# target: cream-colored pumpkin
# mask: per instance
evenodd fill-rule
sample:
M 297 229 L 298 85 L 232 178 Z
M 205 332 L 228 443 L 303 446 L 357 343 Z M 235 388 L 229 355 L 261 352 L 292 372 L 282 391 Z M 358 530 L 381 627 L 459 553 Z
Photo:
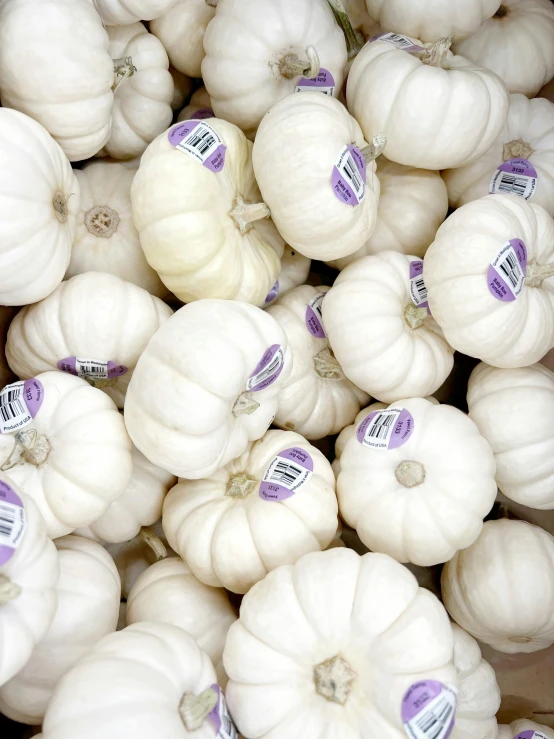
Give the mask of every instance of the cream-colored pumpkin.
M 77 661 L 105 635 L 115 630 L 119 614 L 120 592 L 120 580 L 113 560 L 101 545 L 78 536 L 67 536 L 55 541 L 59 556 L 60 576 L 57 587 L 58 604 L 55 616 L 47 632 L 35 648 L 30 659 L 19 673 L 0 689 L 0 711 L 12 719 L 27 724 L 38 725 L 42 723 L 49 702 L 59 680 Z
M 463 57 L 453 55 L 448 49 L 448 39 L 443 39 L 428 49 L 415 54 L 400 49 L 384 40 L 369 41 L 356 58 L 349 73 L 346 97 L 349 110 L 358 121 L 367 140 L 379 132 L 383 132 L 388 140 L 383 154 L 390 160 L 407 165 L 435 170 L 460 166 L 478 158 L 488 150 L 504 125 L 508 110 L 509 97 L 506 87 L 496 75 L 488 70 L 474 65 Z M 412 43 L 421 48 L 421 41 L 412 37 Z M 427 7 L 419 1 L 418 6 Z
M 323 323 L 334 353 L 346 377 L 362 389 L 379 400 L 390 403 L 401 397 L 420 397 L 434 393 L 447 378 L 453 366 L 453 349 L 448 345 L 435 321 L 426 308 L 415 305 L 411 292 L 418 277 L 411 278 L 411 265 L 414 261 L 421 265 L 420 259 L 389 251 L 358 259 L 342 271 L 323 302 Z
M 377 176 L 380 183 L 380 195 L 375 228 L 371 236 L 358 251 L 341 259 L 330 262 L 331 266 L 341 269 L 360 257 L 390 250 L 423 258 L 428 246 L 433 241 L 439 226 L 446 217 L 448 209 L 448 198 L 445 184 L 438 172 L 408 167 L 392 162 L 382 156 L 377 159 Z
M 188 105 L 184 107 L 179 114 L 177 120 L 179 122 L 196 118 L 205 119 L 213 117 L 215 116 L 211 107 L 211 101 L 206 89 L 202 86 L 195 91 L 192 95 Z
M 554 537 L 543 529 L 523 521 L 500 519 L 486 522 L 478 539 L 468 548 L 457 553 L 443 568 L 441 581 L 443 601 L 453 619 L 463 628 L 480 641 L 504 653 L 533 652 L 547 647 L 554 642 Z
M 9 326 L 13 318 L 17 312 L 17 307 L 0 306 L 0 388 L 5 386 L 6 384 L 14 382 L 17 378 L 9 367 L 5 355 L 5 345 Z
M 286 244 L 281 259 L 281 268 L 278 279 L 266 298 L 263 307 L 267 307 L 273 304 L 278 297 L 282 296 L 290 290 L 306 283 L 311 267 L 311 260 Z
M 41 300 L 54 290 L 61 281 L 69 262 L 80 204 L 79 184 L 63 151 L 42 126 L 24 114 L 0 107 L 0 169 L 2 185 L 0 192 L 0 207 L 2 214 L 0 249 L 0 271 L 2 275 L 0 290 L 0 305 L 21 305 Z
M 224 652 L 224 664 L 230 679 L 226 691 L 228 704 L 240 732 L 249 737 L 271 737 L 275 739 L 300 739 L 304 737 L 342 737 L 350 739 L 378 736 L 384 739 L 399 739 L 406 734 L 402 721 L 401 706 L 408 690 L 419 681 L 434 680 L 453 687 L 458 684 L 454 664 L 452 631 L 443 607 L 435 596 L 419 586 L 414 576 L 405 568 L 384 554 L 369 553 L 361 557 L 350 549 L 336 548 L 328 551 L 308 554 L 292 566 L 280 567 L 255 586 L 242 601 L 239 620 L 230 628 Z
M 236 621 L 237 617 L 224 589 L 211 587 L 200 582 L 192 573 L 188 566 L 178 557 L 169 557 L 154 564 L 140 575 L 127 598 L 126 625 L 138 622 L 149 621 L 173 624 L 185 630 L 194 638 L 198 645 L 210 658 L 216 669 L 219 684 L 224 685 L 226 678 L 222 663 L 222 657 L 226 636 L 230 626 Z
M 456 52 L 478 64 L 491 70 L 500 76 L 512 93 L 522 93 L 532 98 L 554 75 L 554 9 L 550 0 L 503 0 L 496 14 L 484 23 L 471 37 L 457 44 Z
M 426 253 L 424 271 L 430 309 L 450 345 L 460 352 L 499 367 L 516 368 L 532 364 L 542 358 L 554 344 L 554 221 L 542 207 L 527 203 L 521 198 L 504 195 L 491 195 L 458 208 L 439 228 L 434 242 Z M 513 276 L 514 289 L 501 277 L 503 267 Z M 523 248 L 520 243 L 525 244 L 526 268 Z
M 94 0 L 95 5 L 102 18 L 106 25 L 111 26 L 122 24 L 131 24 L 141 20 L 151 20 L 166 12 L 175 4 L 176 0 Z
M 44 521 L 32 498 L 22 491 L 7 475 L 0 474 L 0 504 L 5 515 L 8 502 L 10 519 L 20 509 L 16 519 L 25 522 L 23 533 L 18 537 L 15 552 L 13 546 L 8 547 L 7 538 L 2 534 L 0 552 L 0 684 L 4 684 L 22 669 L 31 656 L 33 649 L 47 631 L 55 615 L 57 604 L 56 588 L 60 571 L 57 551 L 52 541 L 48 538 Z M 18 529 L 11 528 L 14 534 Z
M 554 435 L 554 373 L 540 364 L 518 369 L 498 369 L 481 363 L 473 371 L 469 381 L 467 398 L 469 414 L 491 446 L 495 455 L 497 471 L 496 480 L 499 488 L 507 497 L 523 505 L 544 510 L 554 509 L 554 450 L 551 446 Z
M 79 183 L 81 195 L 76 232 L 71 253 L 71 259 L 66 274 L 66 279 L 88 271 L 109 273 L 143 288 L 155 296 L 163 298 L 168 292 L 155 271 L 148 264 L 141 247 L 138 233 L 133 223 L 130 192 L 135 171 L 116 162 L 91 162 L 80 170 L 75 170 L 75 175 Z
M 499 739 L 529 739 L 554 739 L 554 729 L 549 726 L 537 723 L 526 718 L 516 720 L 509 724 L 498 725 L 498 735 Z M 523 732 L 534 732 L 531 734 L 525 734 L 521 736 Z
M 24 395 L 18 400 L 21 406 L 27 393 L 34 397 L 34 416 L 24 425 L 0 435 L 0 467 L 33 498 L 45 520 L 49 537 L 55 538 L 72 532 L 75 528 L 87 526 L 101 516 L 124 491 L 132 472 L 131 443 L 122 418 L 110 398 L 78 377 L 56 371 L 42 373 L 26 383 Z
M 554 103 L 540 98 L 530 100 L 522 94 L 512 94 L 510 98 L 510 105 L 505 125 L 489 150 L 478 159 L 470 164 L 443 173 L 451 206 L 458 207 L 495 191 L 501 194 L 523 194 L 525 199 L 543 207 L 554 217 Z M 506 176 L 497 174 L 498 168 L 506 162 L 513 163 L 513 167 L 508 169 Z M 530 180 L 522 178 L 515 179 L 514 174 L 528 176 Z
M 173 111 L 180 111 L 183 106 L 185 101 L 190 97 L 193 87 L 193 82 L 189 77 L 183 74 L 170 65 L 169 70 L 174 82 L 174 92 L 171 107 Z
M 90 383 L 106 392 L 119 407 L 123 407 L 125 393 L 138 360 L 152 336 L 172 314 L 172 310 L 163 302 L 132 283 L 125 282 L 114 275 L 97 272 L 86 272 L 63 282 L 50 296 L 37 304 L 25 307 L 13 320 L 8 333 L 6 353 L 9 364 L 21 379 L 33 378 L 37 373 L 58 369 L 85 377 Z M 91 365 L 90 362 L 109 363 L 108 367 Z
M 375 226 L 380 191 L 374 159 L 380 151 L 383 142 L 380 138 L 368 147 L 356 121 L 341 103 L 328 95 L 300 93 L 289 96 L 277 104 L 262 121 L 254 143 L 253 156 L 254 171 L 264 200 L 270 208 L 273 220 L 286 242 L 305 256 L 326 261 L 343 257 L 359 249 L 370 236 Z M 350 163 L 360 186 L 357 198 L 352 187 L 348 196 L 342 188 L 350 182 L 337 168 L 339 160 Z
M 483 526 L 483 519 L 492 507 L 496 496 L 495 465 L 492 450 L 468 416 L 451 406 L 434 404 L 421 397 L 397 401 L 387 409 L 368 413 L 347 441 L 340 457 L 340 469 L 337 480 L 337 491 L 341 516 L 358 534 L 363 543 L 371 550 L 386 553 L 401 562 L 409 562 L 422 566 L 430 566 L 449 560 L 457 550 L 467 547 L 476 540 Z
M 146 258 L 168 288 L 179 298 L 185 302 L 206 298 L 220 298 L 246 301 L 260 306 L 278 277 L 280 266 L 279 257 L 284 247 L 283 240 L 270 220 L 267 206 L 262 202 L 254 177 L 251 160 L 251 145 L 237 127 L 223 120 L 212 119 L 197 124 L 203 132 L 208 124 L 207 136 L 219 135 L 225 147 L 224 162 L 218 171 L 210 169 L 186 151 L 176 147 L 184 136 L 189 137 L 193 127 L 185 120 L 157 138 L 145 152 L 131 188 L 134 220 Z
M 209 477 L 192 481 L 183 480 L 170 491 L 164 503 L 162 524 L 170 545 L 186 562 L 195 576 L 207 585 L 222 586 L 236 593 L 244 593 L 270 571 L 284 564 L 292 564 L 307 552 L 325 549 L 336 535 L 338 508 L 335 493 L 335 479 L 330 465 L 321 452 L 299 435 L 291 431 L 270 430 L 259 440 L 249 445 L 243 454 Z
M 356 414 L 369 400 L 368 396 L 346 378 L 332 352 L 321 318 L 321 298 L 330 288 L 301 285 L 281 297 L 267 310 L 279 323 L 286 332 L 293 355 L 293 368 L 290 378 L 279 394 L 279 404 L 274 424 L 281 428 L 295 431 L 308 439 L 319 439 L 339 432 L 354 419 Z
M 1 101 L 3 107 L 14 108 L 36 119 L 55 138 L 71 161 L 83 160 L 96 154 L 109 138 L 112 120 L 114 69 L 108 50 L 108 36 L 92 0 L 3 0 L 0 4 L 0 57 Z
M 113 60 L 115 80 L 114 87 L 113 121 L 111 133 L 102 153 L 117 159 L 131 159 L 141 155 L 152 140 L 167 128 L 173 117 L 171 105 L 174 93 L 173 79 L 169 71 L 169 60 L 162 43 L 140 23 L 108 27 L 109 43 L 109 53 Z
M 231 301 L 203 300 L 184 306 L 156 333 L 141 356 L 130 384 L 125 403 L 125 423 L 134 443 L 150 461 L 178 476 L 193 479 L 204 478 L 245 452 L 250 442 L 262 437 L 272 421 L 277 409 L 279 391 L 287 381 L 292 368 L 292 355 L 285 332 L 268 312 L 247 304 Z

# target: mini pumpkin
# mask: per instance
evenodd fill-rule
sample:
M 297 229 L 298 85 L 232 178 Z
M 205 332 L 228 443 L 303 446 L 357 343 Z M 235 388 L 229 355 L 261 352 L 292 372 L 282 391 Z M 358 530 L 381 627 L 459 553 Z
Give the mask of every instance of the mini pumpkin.
M 206 89 L 202 86 L 193 93 L 189 102 L 179 113 L 177 120 L 179 122 L 196 118 L 205 119 L 210 118 L 215 116 L 211 107 L 211 101 Z
M 151 20 L 166 12 L 175 4 L 176 0 L 94 0 L 97 9 L 106 25 L 111 26 L 122 24 L 131 24 L 141 20 Z

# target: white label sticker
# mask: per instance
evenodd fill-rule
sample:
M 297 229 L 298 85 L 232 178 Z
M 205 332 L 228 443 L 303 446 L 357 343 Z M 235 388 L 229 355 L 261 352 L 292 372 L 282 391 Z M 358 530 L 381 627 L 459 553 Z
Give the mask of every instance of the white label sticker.
M 294 447 L 282 451 L 272 460 L 265 472 L 260 487 L 260 496 L 266 500 L 283 500 L 290 497 L 311 478 L 313 471 L 313 461 L 308 452 L 298 447 Z
M 294 92 L 307 92 L 311 91 L 324 93 L 330 96 L 334 95 L 336 87 L 334 79 L 331 73 L 327 70 L 320 68 L 318 75 L 312 79 L 302 77 L 299 81 Z
M 34 419 L 25 403 L 24 392 L 25 381 L 20 381 L 6 386 L 0 393 L 0 427 L 1 433 L 8 433 L 17 429 L 21 429 L 29 424 Z
M 79 377 L 90 377 L 96 379 L 109 379 L 108 370 L 108 362 L 93 360 L 91 359 L 75 358 L 75 368 Z
M 526 247 L 520 239 L 512 239 L 503 245 L 491 261 L 488 272 L 489 288 L 495 298 L 507 302 L 517 299 L 523 288 L 525 281 L 527 257 Z
M 370 39 L 370 42 L 377 41 L 382 41 L 390 44 L 401 50 L 408 51 L 424 51 L 425 48 L 413 43 L 413 41 L 404 35 L 403 35 L 390 32 L 379 34 Z
M 218 700 L 215 706 L 207 716 L 217 732 L 217 739 L 238 739 L 238 733 L 229 712 L 223 692 L 217 684 L 210 686 L 217 694 Z
M 353 192 L 358 204 L 362 203 L 365 198 L 366 194 L 365 172 L 362 174 L 348 146 L 345 146 L 342 150 L 335 166 L 341 177 L 345 180 L 346 184 Z
M 533 165 L 529 160 L 520 158 L 513 158 L 502 163 L 493 174 L 489 187 L 489 194 L 507 194 L 522 197 L 526 200 L 529 200 L 535 192 L 538 180 L 537 173 Z
M 284 362 L 284 353 L 281 345 L 272 345 L 264 354 L 255 369 L 253 374 L 249 377 L 246 383 L 246 391 L 258 391 L 264 389 L 273 383 L 277 378 L 282 370 Z
M 410 437 L 414 430 L 414 420 L 411 414 L 406 409 L 399 407 L 391 407 L 386 409 L 371 412 L 359 425 L 356 432 L 357 439 L 363 445 L 375 449 L 395 449 L 404 444 Z
M 410 720 L 404 724 L 407 734 L 412 739 L 445 739 L 452 729 L 457 700 L 457 691 L 449 686 L 443 686 L 442 692 L 425 705 L 425 707 Z
M 427 291 L 423 276 L 423 260 L 415 260 L 410 265 L 410 293 L 413 303 L 418 307 L 428 307 Z
M 215 152 L 218 147 L 222 145 L 222 140 L 214 128 L 204 122 L 200 122 L 191 132 L 176 145 L 177 148 L 189 154 L 203 163 Z
M 15 549 L 18 545 L 23 531 L 25 527 L 25 520 L 24 511 L 21 506 L 4 501 L 0 497 L 0 546 L 7 546 Z

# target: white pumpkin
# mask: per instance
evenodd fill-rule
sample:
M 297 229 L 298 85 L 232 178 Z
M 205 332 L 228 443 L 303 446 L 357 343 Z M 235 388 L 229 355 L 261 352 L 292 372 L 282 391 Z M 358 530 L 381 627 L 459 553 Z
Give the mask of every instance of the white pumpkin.
M 336 22 L 327 0 L 218 0 L 217 13 L 206 30 L 204 38 L 205 57 L 202 63 L 202 76 L 216 115 L 234 123 L 252 139 L 265 113 L 279 101 L 294 93 L 301 78 L 317 79 L 321 70 L 327 73 L 322 81 L 328 94 L 338 97 L 343 81 L 343 71 L 347 61 L 346 42 L 342 31 Z
M 6 356 L 13 371 L 22 379 L 32 378 L 38 373 L 56 369 L 83 377 L 93 385 L 105 391 L 119 407 L 123 407 L 124 397 L 137 361 L 153 334 L 172 314 L 171 308 L 145 290 L 114 275 L 97 272 L 86 272 L 61 283 L 50 296 L 37 304 L 23 308 L 11 322 L 6 347 Z
M 112 120 L 114 72 L 113 63 L 108 51 L 108 36 L 92 0 L 3 0 L 0 4 L 0 56 L 1 102 L 3 107 L 14 108 L 36 119 L 55 138 L 71 161 L 83 160 L 96 154 L 109 138 Z M 28 18 L 40 19 L 32 24 Z
M 338 507 L 335 492 L 335 480 L 330 464 L 320 451 L 298 434 L 288 431 L 270 430 L 259 440 L 250 444 L 243 454 L 209 477 L 192 481 L 181 480 L 169 493 L 164 503 L 162 522 L 169 544 L 183 559 L 197 578 L 208 585 L 225 587 L 233 592 L 244 593 L 270 571 L 283 564 L 292 564 L 308 552 L 325 549 L 336 535 Z
M 49 702 L 60 678 L 91 648 L 105 635 L 115 630 L 119 614 L 120 592 L 120 580 L 113 560 L 101 545 L 78 536 L 67 536 L 56 541 L 59 558 L 60 576 L 57 587 L 58 606 L 50 627 L 37 646 L 23 669 L 0 689 L 0 711 L 10 718 L 25 724 L 41 725 Z
M 209 23 L 214 17 L 218 0 L 179 0 L 172 3 L 171 7 L 156 16 L 150 25 L 151 32 L 159 38 L 167 52 L 172 65 L 181 72 L 191 77 L 197 78 L 201 77 L 201 65 L 205 54 L 203 43 L 204 34 Z
M 278 277 L 284 243 L 272 222 L 268 220 L 269 210 L 262 201 L 254 177 L 251 159 L 252 146 L 237 127 L 223 120 L 183 121 L 157 138 L 145 152 L 131 188 L 134 220 L 146 258 L 168 288 L 182 301 L 189 302 L 203 298 L 219 298 L 245 301 L 260 306 Z M 204 162 L 195 145 L 204 146 L 207 140 L 213 143 Z
M 115 80 L 114 89 L 113 122 L 110 136 L 102 152 L 116 159 L 131 159 L 141 155 L 153 139 L 167 128 L 173 118 L 172 105 L 174 90 L 173 79 L 169 71 L 169 60 L 162 43 L 139 22 L 130 25 L 108 26 L 109 52 L 113 60 Z
M 246 736 L 296 739 L 326 736 L 352 738 L 376 736 L 386 739 L 399 739 L 405 735 L 403 717 L 418 694 L 427 703 L 423 695 L 428 687 L 430 696 L 440 693 L 451 710 L 446 712 L 448 724 L 455 705 L 456 670 L 453 665 L 453 637 L 446 613 L 436 597 L 418 585 L 415 576 L 388 556 L 371 552 L 361 557 L 350 549 L 338 548 L 306 555 L 293 566 L 280 567 L 255 586 L 242 601 L 239 620 L 230 628 L 224 652 L 224 666 L 230 678 L 225 694 L 239 731 Z
M 496 480 L 499 488 L 508 498 L 526 506 L 543 510 L 554 509 L 554 450 L 551 446 L 554 439 L 554 373 L 540 364 L 518 369 L 498 369 L 481 363 L 473 371 L 469 380 L 467 398 L 469 414 L 491 446 L 496 460 Z
M 202 86 L 195 91 L 192 95 L 188 105 L 184 107 L 179 114 L 177 120 L 179 122 L 192 119 L 205 119 L 214 117 L 213 109 L 211 107 L 211 101 L 206 89 Z
M 151 20 L 166 12 L 175 4 L 176 0 L 94 0 L 97 9 L 106 25 L 111 26 L 122 24 L 131 24 L 141 20 Z
M 510 98 L 510 105 L 505 125 L 488 151 L 475 161 L 465 166 L 444 172 L 443 177 L 447 187 L 450 204 L 455 208 L 492 193 L 519 195 L 546 209 L 554 217 L 554 104 L 542 98 L 530 100 L 522 94 L 512 94 Z
M 47 631 L 55 615 L 57 604 L 56 587 L 60 571 L 57 551 L 52 541 L 47 537 L 46 526 L 39 511 L 32 498 L 26 494 L 6 475 L 2 474 L 0 478 L 0 507 L 3 519 L 12 523 L 7 534 L 2 530 L 0 537 L 0 685 L 4 684 L 22 669 L 31 656 L 33 649 Z
M 490 195 L 460 207 L 439 228 L 434 242 L 426 253 L 424 272 L 430 309 L 450 345 L 460 352 L 499 367 L 516 368 L 536 363 L 554 344 L 554 246 L 554 221 L 545 210 L 520 198 L 503 195 Z
M 346 378 L 329 345 L 321 317 L 321 304 L 329 288 L 302 285 L 279 297 L 274 305 L 267 310 L 285 330 L 293 355 L 293 368 L 290 378 L 279 394 L 279 404 L 274 423 L 278 427 L 294 431 L 309 439 L 319 439 L 339 432 L 354 419 L 356 414 L 369 400 L 368 396 Z
M 360 257 L 390 250 L 423 258 L 428 246 L 433 241 L 439 226 L 446 217 L 448 209 L 448 199 L 446 187 L 439 172 L 408 167 L 389 161 L 382 156 L 377 159 L 377 177 L 380 183 L 380 194 L 375 229 L 370 237 L 359 250 L 341 259 L 330 262 L 331 266 L 340 270 Z
M 496 714 L 500 706 L 501 696 L 494 669 L 482 657 L 478 643 L 466 632 L 455 624 L 452 624 L 454 643 L 454 663 L 460 682 L 458 690 L 458 702 L 452 739 L 496 739 L 498 732 Z
M 361 540 L 370 550 L 385 553 L 400 561 L 427 567 L 447 561 L 459 550 L 471 545 L 478 537 L 483 525 L 483 519 L 492 507 L 496 496 L 495 465 L 492 449 L 468 416 L 452 406 L 435 404 L 420 397 L 397 401 L 386 409 L 370 411 L 356 428 L 356 433 L 347 440 L 341 455 L 337 489 L 341 517 L 356 531 Z
M 453 365 L 453 352 L 426 306 L 425 289 L 421 279 L 422 262 L 414 257 L 388 251 L 358 259 L 341 272 L 322 304 L 324 326 L 334 353 L 344 373 L 354 384 L 379 400 L 390 403 L 401 397 L 418 397 L 431 394 L 440 387 L 450 373 Z
M 2 237 L 0 241 L 0 270 L 2 277 L 0 288 L 0 305 L 21 305 L 41 300 L 54 290 L 62 280 L 70 258 L 80 204 L 79 184 L 63 151 L 42 126 L 24 114 L 0 107 L 0 168 L 2 187 L 0 194 L 0 208 L 2 212 Z
M 486 67 L 500 76 L 512 93 L 522 93 L 530 97 L 535 96 L 539 91 L 554 75 L 554 8 L 549 0 L 502 0 L 502 3 L 493 17 L 488 20 L 469 38 L 456 45 L 456 52 L 479 65 Z
M 512 723 L 498 726 L 498 735 L 499 739 L 554 739 L 554 729 L 546 725 L 540 724 L 525 718 L 513 721 Z
M 362 34 L 363 38 L 367 40 L 380 32 L 378 24 L 369 16 L 365 0 L 342 0 L 344 8 L 354 29 Z
M 418 38 L 411 38 L 412 46 L 421 50 L 417 55 L 401 49 L 383 39 L 369 42 L 355 59 L 349 74 L 346 96 L 349 110 L 358 121 L 367 140 L 380 131 L 388 139 L 383 153 L 391 161 L 432 170 L 460 166 L 478 158 L 488 150 L 504 125 L 508 110 L 509 96 L 505 86 L 495 74 L 447 51 L 450 39 L 442 39 L 425 51 Z M 423 2 L 416 2 L 422 9 L 427 7 Z
M 75 528 L 89 525 L 105 512 L 124 491 L 132 472 L 131 443 L 122 418 L 108 396 L 77 377 L 56 371 L 41 373 L 33 379 L 6 386 L 2 392 L 3 418 L 10 417 L 8 422 L 3 421 L 0 437 L 0 467 L 33 498 L 45 520 L 49 537 L 55 538 L 72 532 Z
M 263 436 L 276 414 L 279 392 L 288 379 L 292 368 L 292 355 L 285 332 L 267 312 L 245 303 L 204 299 L 184 306 L 157 332 L 141 355 L 128 390 L 125 406 L 125 422 L 133 442 L 151 462 L 183 478 L 192 479 L 204 478 L 245 452 L 249 443 Z
M 191 95 L 193 87 L 193 83 L 191 79 L 177 70 L 172 66 L 170 64 L 169 71 L 174 81 L 174 92 L 171 107 L 174 112 L 181 110 L 185 102 Z
M 130 191 L 135 171 L 115 162 L 96 161 L 87 165 L 81 170 L 75 170 L 75 175 L 79 183 L 81 196 L 75 236 L 71 253 L 71 259 L 66 274 L 66 279 L 88 271 L 109 273 L 143 288 L 157 297 L 164 298 L 168 292 L 155 271 L 149 265 L 142 250 L 138 234 L 133 222 L 131 204 Z
M 78 733 L 80 739 L 113 739 L 127 735 L 131 727 L 135 739 L 164 735 L 173 739 L 187 739 L 195 734 L 198 739 L 212 739 L 216 734 L 212 717 L 207 714 L 224 700 L 216 684 L 215 672 L 208 657 L 185 631 L 171 624 L 145 622 L 134 624 L 119 632 L 107 635 L 90 650 L 60 681 L 47 711 L 43 726 L 43 739 L 68 739 Z M 114 700 L 123 695 L 125 699 L 114 712 Z
M 523 521 L 501 519 L 486 522 L 478 539 L 468 548 L 458 552 L 443 568 L 441 581 L 443 601 L 453 619 L 463 628 L 480 641 L 506 653 L 533 652 L 547 647 L 554 642 L 554 537 L 543 529 Z
M 253 151 L 254 171 L 264 200 L 270 208 L 273 221 L 288 244 L 305 256 L 326 261 L 353 253 L 369 238 L 375 226 L 379 196 L 379 181 L 375 174 L 375 158 L 380 152 L 383 142 L 378 136 L 372 145 L 367 145 L 356 121 L 341 103 L 324 94 L 298 94 L 289 96 L 277 104 L 263 120 L 257 134 Z
M 290 290 L 306 283 L 311 267 L 311 260 L 286 244 L 281 259 L 281 267 L 278 279 L 266 298 L 263 307 L 267 307 L 273 304 L 278 297 L 282 296 Z
M 219 684 L 223 686 L 227 679 L 222 664 L 222 657 L 226 636 L 230 626 L 236 621 L 237 617 L 224 589 L 211 587 L 200 582 L 192 573 L 188 566 L 178 557 L 169 557 L 154 564 L 141 574 L 132 589 L 127 600 L 126 617 L 126 624 L 148 621 L 174 624 L 185 630 L 194 638 L 198 645 L 210 658 L 216 669 Z

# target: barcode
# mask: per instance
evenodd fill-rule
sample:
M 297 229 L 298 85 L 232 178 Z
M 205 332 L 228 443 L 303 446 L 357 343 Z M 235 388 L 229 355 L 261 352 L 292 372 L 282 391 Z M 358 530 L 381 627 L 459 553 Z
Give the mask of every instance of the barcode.
M 373 420 L 371 425 L 366 433 L 366 437 L 372 438 L 383 439 L 387 438 L 392 424 L 395 418 L 391 415 L 378 414 Z
M 221 726 L 218 732 L 218 739 L 238 739 L 238 732 L 230 716 L 224 695 L 220 688 L 219 695 L 219 714 L 221 722 Z
M 505 278 L 509 281 L 514 291 L 524 276 L 519 262 L 513 248 L 512 248 L 506 252 L 503 260 L 498 265 L 498 269 L 500 269 Z
M 16 505 L 5 500 L 0 500 L 0 546 L 16 549 L 19 545 L 22 539 L 25 528 L 25 513 L 22 504 Z
M 0 415 L 3 421 L 7 422 L 15 418 L 26 415 L 28 412 L 26 407 L 22 401 L 21 397 L 23 390 L 23 382 L 21 385 L 13 387 L 10 390 L 8 385 L 0 395 Z
M 313 298 L 309 303 L 309 305 L 312 309 L 317 315 L 320 320 L 322 319 L 322 305 L 323 299 L 325 296 L 325 292 Z
M 343 172 L 351 182 L 355 189 L 356 193 L 361 190 L 364 186 L 363 182 L 358 169 L 350 153 L 349 153 L 345 159 L 343 163 Z
M 0 503 L 0 544 L 3 537 L 4 538 L 8 538 L 11 536 L 16 519 L 14 507 L 6 504 Z
M 419 299 L 423 303 L 427 298 L 427 290 L 424 282 L 422 277 L 415 279 L 413 283 Z
M 272 482 L 276 482 L 285 486 L 286 487 L 290 487 L 305 470 L 295 466 L 289 462 L 282 461 L 278 461 L 274 468 L 271 471 L 268 481 Z
M 83 377 L 92 377 L 96 379 L 108 379 L 109 375 L 108 370 L 108 362 L 106 361 L 76 358 L 75 363 L 78 376 Z
M 409 735 L 412 739 L 445 739 L 447 736 L 452 726 L 456 704 L 456 692 L 454 688 L 443 686 L 442 692 L 426 705 L 423 709 L 404 725 Z
M 177 144 L 177 148 L 182 149 L 204 163 L 213 152 L 223 142 L 214 129 L 204 122 L 199 122 L 190 133 Z
M 369 416 L 362 422 L 361 427 L 363 431 L 363 436 L 358 436 L 360 442 L 368 447 L 376 449 L 387 449 L 393 432 L 400 416 L 403 412 L 402 408 L 399 407 L 395 408 L 388 408 L 378 412 L 368 421 Z M 367 427 L 363 425 L 367 423 Z
M 396 45 L 401 48 L 405 48 L 413 45 L 412 41 L 405 37 L 397 34 L 392 33 L 388 33 L 383 36 L 380 40 L 387 41 Z
M 507 173 L 503 173 L 498 184 L 497 192 L 507 194 L 514 194 L 523 197 L 525 197 L 528 181 L 528 177 L 518 177 L 515 175 Z
M 187 145 L 197 149 L 202 156 L 215 144 L 215 139 L 213 135 L 210 131 L 206 130 L 196 133 L 197 129 L 183 141 L 187 144 Z
M 275 374 L 284 361 L 282 348 L 280 346 L 279 348 L 269 364 L 263 369 L 252 377 L 247 382 L 247 390 L 250 390 L 270 377 Z

